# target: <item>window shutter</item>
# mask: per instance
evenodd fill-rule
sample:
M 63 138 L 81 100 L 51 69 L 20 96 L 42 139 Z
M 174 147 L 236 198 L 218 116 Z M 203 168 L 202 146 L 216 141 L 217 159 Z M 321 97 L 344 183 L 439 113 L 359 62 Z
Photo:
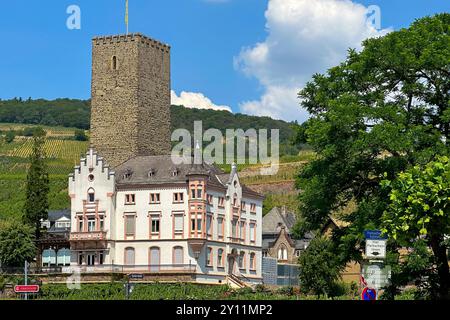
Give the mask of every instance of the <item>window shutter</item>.
M 175 232 L 179 232 L 183 231 L 183 216 L 179 215 L 178 215 L 174 217 L 175 224 L 174 228 Z
M 135 257 L 134 253 L 135 253 L 133 248 L 127 248 L 126 251 L 126 265 L 134 265 L 135 263 Z
M 174 264 L 183 264 L 183 248 L 179 247 L 174 249 Z

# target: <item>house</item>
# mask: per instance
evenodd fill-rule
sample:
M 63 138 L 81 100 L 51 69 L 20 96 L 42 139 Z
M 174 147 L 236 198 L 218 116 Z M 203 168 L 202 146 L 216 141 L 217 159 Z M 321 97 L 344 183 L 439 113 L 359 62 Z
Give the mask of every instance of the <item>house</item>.
M 268 285 L 281 286 L 289 286 L 298 285 L 298 277 L 299 271 L 298 262 L 298 258 L 307 247 L 313 237 L 313 233 L 308 233 L 301 239 L 296 239 L 291 232 L 296 222 L 296 217 L 295 213 L 287 211 L 285 207 L 281 208 L 275 207 L 263 218 L 262 238 L 263 262 L 263 275 L 264 283 Z
M 69 266 L 71 257 L 69 235 L 70 234 L 71 220 L 70 210 L 59 210 L 57 211 L 49 211 L 47 220 L 41 220 L 41 227 L 45 230 L 41 235 L 37 242 L 38 254 L 37 264 L 38 268 L 50 269 L 55 268 Z
M 261 283 L 262 240 L 261 236 L 262 222 L 262 196 L 241 184 L 236 165 L 229 175 L 210 165 L 174 164 L 170 156 L 137 156 L 125 162 L 112 171 L 105 160 L 91 148 L 69 179 L 69 191 L 71 199 L 71 229 L 70 238 L 72 254 L 71 265 L 89 273 L 116 272 L 168 275 L 173 279 L 177 275 L 188 275 L 193 282 L 224 284 L 231 279 L 252 284 Z
M 276 207 L 264 216 L 263 221 L 262 235 L 263 243 L 262 249 L 263 251 L 263 256 L 276 258 L 279 263 L 297 264 L 298 258 L 307 247 L 313 236 L 311 233 L 306 234 L 303 239 L 294 239 L 292 235 L 292 229 L 296 222 L 296 213 L 288 212 L 285 207 L 281 208 Z

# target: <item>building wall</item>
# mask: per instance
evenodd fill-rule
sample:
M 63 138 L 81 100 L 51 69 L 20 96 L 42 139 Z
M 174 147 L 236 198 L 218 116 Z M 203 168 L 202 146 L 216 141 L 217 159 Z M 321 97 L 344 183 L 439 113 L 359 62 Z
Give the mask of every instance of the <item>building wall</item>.
M 103 37 L 93 38 L 92 51 L 92 87 L 91 143 L 100 154 L 106 158 L 111 166 L 115 167 L 136 155 L 157 155 L 170 153 L 170 47 L 161 43 L 138 34 L 133 34 L 125 36 Z
M 184 232 L 186 238 L 189 225 L 187 213 L 188 207 L 187 200 L 187 191 L 186 187 L 171 187 L 173 188 L 156 189 L 158 188 L 134 189 L 130 189 L 118 191 L 116 195 L 116 209 L 115 222 L 116 226 L 115 231 L 115 240 L 150 240 L 150 229 L 151 215 L 160 214 L 160 233 L 159 237 L 155 236 L 151 239 L 162 240 L 173 239 L 173 213 L 184 213 Z M 124 215 L 134 213 L 136 217 L 136 230 L 135 237 L 125 237 L 125 222 Z M 184 194 L 184 203 L 179 204 L 173 203 L 173 195 L 175 192 Z M 136 198 L 136 204 L 132 205 L 125 204 L 125 196 L 128 194 L 134 194 Z M 160 194 L 160 204 L 150 204 L 150 193 Z

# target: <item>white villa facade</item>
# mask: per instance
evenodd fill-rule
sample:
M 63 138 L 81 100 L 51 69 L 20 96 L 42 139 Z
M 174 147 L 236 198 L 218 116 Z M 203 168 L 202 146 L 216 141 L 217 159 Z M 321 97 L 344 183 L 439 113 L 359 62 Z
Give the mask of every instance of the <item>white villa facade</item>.
M 228 175 L 213 166 L 184 164 L 174 165 L 170 156 L 138 156 L 130 159 L 112 171 L 102 157 L 91 148 L 69 179 L 69 192 L 71 199 L 71 265 L 90 273 L 107 273 L 116 272 L 128 274 L 189 275 L 194 282 L 217 284 L 233 280 L 251 284 L 262 283 L 262 196 L 242 185 L 235 165 Z

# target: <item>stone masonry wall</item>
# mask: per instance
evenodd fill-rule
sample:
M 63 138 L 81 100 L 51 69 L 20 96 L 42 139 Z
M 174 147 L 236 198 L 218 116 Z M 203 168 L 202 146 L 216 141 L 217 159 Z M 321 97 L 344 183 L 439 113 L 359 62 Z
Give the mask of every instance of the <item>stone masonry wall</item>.
M 170 153 L 170 47 L 139 34 L 132 34 L 125 36 L 98 37 L 93 39 L 92 68 L 92 104 L 91 127 L 91 144 L 107 161 L 110 166 L 114 168 L 132 157 L 139 155 L 157 155 Z

